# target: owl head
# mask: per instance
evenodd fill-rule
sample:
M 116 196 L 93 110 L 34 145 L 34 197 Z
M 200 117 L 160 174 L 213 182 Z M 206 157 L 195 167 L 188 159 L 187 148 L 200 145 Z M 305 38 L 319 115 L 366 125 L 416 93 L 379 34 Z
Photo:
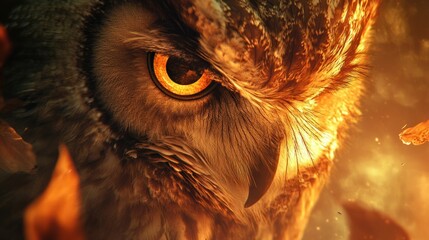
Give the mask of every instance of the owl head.
M 9 23 L 15 50 L 5 69 L 4 94 L 6 98 L 19 98 L 26 104 L 6 119 L 18 129 L 27 129 L 22 134 L 34 146 L 40 173 L 50 170 L 58 142 L 67 144 L 80 175 L 85 208 L 90 209 L 107 207 L 106 201 L 117 209 L 108 214 L 126 215 L 131 205 L 165 204 L 166 208 L 170 206 L 204 209 L 208 216 L 219 216 L 230 221 L 255 225 L 258 220 L 287 215 L 283 223 L 305 220 L 328 174 L 336 150 L 345 131 L 359 113 L 358 103 L 364 87 L 363 77 L 366 71 L 365 54 L 378 2 L 369 0 L 307 1 L 300 0 L 244 1 L 191 0 L 169 1 L 135 0 L 102 0 L 56 1 L 41 0 L 24 2 L 12 12 Z M 104 222 L 89 213 L 86 222 Z

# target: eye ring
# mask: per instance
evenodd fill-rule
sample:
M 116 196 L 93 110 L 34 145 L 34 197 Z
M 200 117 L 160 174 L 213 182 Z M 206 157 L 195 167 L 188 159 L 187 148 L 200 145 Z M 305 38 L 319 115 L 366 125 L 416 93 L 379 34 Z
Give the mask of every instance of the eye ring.
M 203 72 L 199 79 L 192 83 L 188 84 L 183 84 L 177 83 L 171 79 L 167 71 L 167 63 L 170 57 L 167 55 L 156 53 L 148 53 L 148 64 L 149 72 L 154 83 L 162 92 L 170 97 L 181 100 L 195 100 L 203 97 L 210 93 L 216 86 L 216 82 L 212 80 L 211 74 L 206 68 Z

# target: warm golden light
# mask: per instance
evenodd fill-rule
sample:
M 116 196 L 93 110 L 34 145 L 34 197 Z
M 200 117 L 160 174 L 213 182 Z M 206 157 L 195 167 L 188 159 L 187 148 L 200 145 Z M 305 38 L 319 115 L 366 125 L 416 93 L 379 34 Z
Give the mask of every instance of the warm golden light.
M 284 183 L 288 183 L 287 187 L 297 187 L 295 191 L 286 192 L 285 199 L 290 199 L 294 202 L 304 201 L 301 208 L 287 205 L 281 206 L 281 211 L 290 211 L 295 218 L 294 222 L 286 222 L 285 226 L 296 224 L 297 228 L 307 227 L 303 239 L 320 240 L 330 239 L 334 240 L 347 239 L 351 240 L 368 239 L 426 239 L 429 234 L 429 230 L 426 226 L 428 222 L 426 214 L 429 210 L 429 165 L 427 161 L 429 154 L 429 120 L 421 123 L 412 128 L 408 127 L 428 118 L 429 95 L 427 93 L 429 89 L 429 32 L 424 20 L 429 12 L 429 1 L 406 2 L 405 0 L 385 0 L 380 11 L 377 24 L 372 28 L 363 29 L 361 33 L 360 23 L 369 11 L 365 4 L 369 4 L 370 0 L 349 1 L 349 4 L 356 4 L 356 11 L 342 11 L 340 25 L 346 25 L 344 32 L 336 39 L 335 44 L 328 44 L 334 58 L 326 60 L 325 55 L 319 54 L 324 63 L 317 70 L 311 71 L 311 75 L 305 75 L 306 71 L 313 68 L 313 62 L 307 60 L 304 56 L 309 52 L 316 51 L 312 48 L 314 44 L 306 44 L 305 41 L 300 42 L 290 41 L 295 46 L 306 45 L 305 54 L 289 54 L 294 57 L 292 63 L 303 61 L 302 67 L 290 68 L 290 72 L 298 68 L 296 79 L 301 80 L 292 83 L 298 85 L 308 79 L 312 80 L 299 91 L 292 91 L 284 98 L 294 97 L 293 101 L 281 102 L 286 104 L 278 104 L 280 98 L 276 97 L 279 91 L 264 91 L 263 87 L 281 85 L 281 81 L 263 85 L 255 81 L 242 81 L 228 70 L 224 74 L 230 82 L 223 82 L 221 77 L 214 80 L 214 72 L 207 69 L 216 69 L 216 73 L 223 74 L 222 70 L 212 66 L 206 69 L 210 61 L 201 61 L 201 68 L 196 67 L 181 59 L 172 56 L 156 53 L 148 53 L 148 66 L 153 83 L 149 78 L 149 91 L 155 88 L 155 92 L 160 89 L 164 93 L 174 99 L 185 100 L 200 98 L 214 86 L 214 81 L 218 81 L 219 86 L 225 87 L 225 91 L 232 90 L 237 96 L 241 96 L 239 103 L 247 107 L 247 100 L 266 114 L 261 122 L 265 121 L 276 126 L 283 124 L 287 130 L 284 135 L 276 136 L 275 141 L 282 140 L 279 154 L 279 162 L 275 174 L 274 180 L 270 190 L 274 192 L 285 189 Z M 24 211 L 24 227 L 26 239 L 31 240 L 53 239 L 66 240 L 72 239 L 81 240 L 85 239 L 81 218 L 81 214 L 88 214 L 82 210 L 79 174 L 66 147 L 61 145 L 58 159 L 50 181 L 42 193 Z M 9 124 L 6 119 L 0 119 L 0 155 L 1 171 L 16 173 L 24 172 L 32 175 L 36 170 L 36 156 L 30 143 L 34 143 L 32 138 L 25 138 L 38 128 L 19 126 L 15 129 L 11 127 L 20 123 Z M 204 194 L 212 190 L 215 194 L 219 187 L 209 177 L 221 171 L 203 171 L 198 175 L 193 173 L 194 168 L 198 171 L 207 165 L 204 154 L 200 154 L 199 149 L 195 148 L 196 150 L 185 156 L 183 162 L 169 155 L 165 157 L 166 161 L 155 159 L 156 163 L 161 162 L 163 168 L 161 170 L 166 172 L 172 169 L 173 175 L 177 173 L 196 178 L 195 183 L 202 179 L 204 184 L 194 185 L 204 187 Z M 121 134 L 116 134 L 117 127 L 124 136 L 127 132 L 122 130 L 122 125 L 134 131 L 132 124 L 118 124 L 110 130 L 110 126 L 101 121 L 96 127 L 89 130 L 69 134 L 77 139 L 81 136 L 100 130 L 107 139 L 114 139 L 113 150 L 120 149 L 119 154 L 126 149 L 127 160 L 146 157 L 146 149 L 168 155 L 172 151 L 169 146 L 163 149 L 157 145 L 139 148 L 140 152 L 130 148 L 136 145 L 134 141 L 135 135 L 130 135 L 132 145 L 123 148 L 116 143 Z M 6 116 L 22 102 L 16 103 L 17 99 L 7 99 L 8 92 L 4 92 L 5 100 L 1 97 L 2 66 L 11 49 L 11 45 L 7 39 L 6 29 L 0 25 L 0 117 Z M 194 146 L 198 141 L 203 143 L 201 148 L 207 153 L 216 148 L 210 143 L 217 142 L 216 136 L 200 134 L 198 131 L 205 128 L 196 128 L 196 134 L 182 134 L 186 128 L 181 126 L 175 120 L 173 128 L 164 131 L 174 136 L 168 136 L 164 143 L 174 143 L 175 137 L 185 135 L 192 144 L 184 145 L 185 147 Z M 162 129 L 162 125 L 151 128 L 150 123 L 146 129 L 146 122 L 151 123 L 151 118 L 140 118 L 140 112 L 146 113 L 146 108 L 139 106 L 135 114 L 130 117 L 145 126 L 137 132 L 149 132 L 148 136 L 156 136 L 149 139 L 150 143 L 163 138 L 156 130 Z M 192 223 L 198 231 L 198 237 L 203 238 L 214 238 L 212 231 L 214 224 L 211 218 L 213 215 L 202 215 Z M 251 114 L 249 118 L 245 117 L 248 109 L 225 119 L 230 120 L 238 119 L 235 125 L 227 125 L 228 121 L 218 121 L 228 126 L 237 126 L 238 130 L 246 129 L 244 122 L 249 121 L 249 127 L 259 126 L 258 119 Z M 240 211 L 232 212 L 241 214 L 246 211 L 250 212 L 256 216 L 263 215 L 253 210 L 278 196 L 266 194 L 257 204 L 242 209 L 243 200 L 238 195 Z M 103 116 L 119 116 L 124 112 L 107 112 L 110 114 L 101 114 L 103 109 L 110 109 L 100 103 L 100 114 L 96 108 L 91 110 L 85 106 L 80 108 L 84 112 L 79 115 L 66 115 L 72 119 L 76 119 L 88 114 L 95 112 Z M 325 183 L 324 181 L 313 183 L 317 179 L 325 176 L 326 168 L 317 169 L 332 160 L 332 174 L 320 198 L 318 190 Z M 213 49 L 227 54 L 222 58 L 235 60 L 235 49 L 227 44 Z M 338 4 L 342 6 L 342 1 L 328 1 L 330 6 L 328 15 L 333 18 L 336 13 L 341 11 L 336 9 Z M 246 134 L 251 132 L 244 131 L 243 139 L 249 139 L 259 137 L 267 141 L 269 136 L 265 137 L 265 131 L 259 130 L 256 135 Z M 46 102 L 41 101 L 40 116 L 47 111 L 45 105 L 56 104 L 59 99 L 53 97 Z M 160 92 L 159 96 L 155 95 L 156 103 L 163 103 L 158 107 L 169 106 L 163 113 L 170 109 L 169 101 L 163 101 L 165 96 Z M 221 137 L 230 136 L 240 138 L 239 132 L 234 135 L 231 127 L 227 130 L 222 129 Z M 223 204 L 222 194 L 230 190 L 226 188 L 219 188 L 219 195 L 213 194 L 214 203 L 218 204 L 216 197 L 221 196 L 219 202 Z M 52 75 L 46 74 L 50 68 L 43 66 L 46 70 L 31 74 L 38 75 L 42 80 Z M 240 73 L 245 69 L 237 62 L 232 61 L 230 67 Z M 272 71 L 270 78 L 286 78 L 287 73 Z M 243 182 L 248 183 L 256 182 L 259 176 L 255 174 L 250 174 Z M 305 224 L 310 213 L 304 209 L 311 209 L 315 201 L 318 201 L 307 226 Z M 232 173 L 238 176 L 247 174 L 248 168 L 243 167 Z M 350 119 L 354 119 L 362 113 L 360 122 L 344 127 Z M 310 36 L 312 26 L 310 24 L 303 26 L 309 31 L 303 31 L 302 38 Z M 145 76 L 140 79 L 148 80 L 147 69 L 143 72 L 136 72 L 134 76 Z M 140 179 L 136 178 L 136 182 L 132 181 L 129 189 L 136 191 Z M 143 186 L 146 187 L 145 179 L 151 180 L 150 169 L 144 171 L 145 177 Z M 159 219 L 170 213 L 170 207 L 158 211 L 166 214 L 159 214 Z M 348 74 L 341 73 L 350 66 L 359 70 Z M 358 85 L 354 79 L 361 76 L 365 78 L 364 85 Z M 181 108 L 181 102 L 172 100 L 172 109 Z M 58 113 L 57 109 L 67 110 L 69 106 L 55 106 L 53 113 Z M 194 219 L 192 215 L 183 214 L 183 222 Z M 224 144 L 222 149 L 225 153 L 229 151 L 225 146 L 235 148 L 235 144 L 228 144 Z M 344 80 L 342 85 L 328 84 L 333 79 L 337 81 Z M 313 90 L 301 98 L 297 97 L 308 88 Z M 178 189 L 183 186 L 172 180 L 170 185 Z M 250 142 L 251 150 L 258 147 L 258 141 Z M 178 220 L 174 219 L 173 224 L 177 224 L 179 230 L 184 225 Z M 281 67 L 284 60 L 282 55 L 276 51 Z M 203 157 L 192 166 L 194 155 Z M 150 183 L 155 186 L 158 192 L 158 182 L 156 178 Z M 211 201 L 194 211 L 210 207 Z M 199 114 L 193 114 L 191 120 L 182 122 L 194 124 L 194 116 Z M 237 146 L 245 150 L 243 142 L 237 141 Z M 215 150 L 213 161 L 221 158 Z M 198 193 L 194 196 L 202 196 L 197 204 L 205 200 L 203 195 Z M 59 129 L 65 129 L 70 126 L 57 124 Z M 359 102 L 359 113 L 352 108 Z M 78 124 L 71 124 L 72 129 L 80 129 Z M 118 102 L 131 99 L 132 98 L 113 99 Z M 233 187 L 242 185 L 234 183 L 224 185 Z M 10 77 L 14 72 L 6 71 L 5 76 Z M 43 91 L 33 96 L 43 98 Z M 117 117 L 127 123 L 135 121 Z M 241 166 L 235 160 L 230 166 Z M 36 141 L 35 149 L 43 149 Z M 175 199 L 175 194 L 169 194 L 167 198 Z M 142 48 L 146 51 L 157 51 L 156 49 Z M 248 151 L 247 155 L 254 157 L 253 151 Z M 169 189 L 163 185 L 159 184 L 159 189 Z M 322 1 L 315 0 L 313 4 L 322 4 Z M 158 204 L 159 198 L 150 195 Z M 145 34 L 137 33 L 144 36 L 138 39 L 143 42 Z M 87 96 L 87 92 L 83 93 L 76 97 Z M 223 112 L 219 111 L 214 116 L 221 116 Z M 201 122 L 212 115 L 206 114 Z M 304 192 L 310 188 L 317 189 L 310 192 Z M 120 59 L 126 66 L 130 63 Z M 231 209 L 235 210 L 235 205 L 231 203 Z M 72 86 L 71 89 L 75 90 L 81 88 Z M 63 123 L 64 116 L 58 115 Z M 122 72 L 131 73 L 128 68 Z M 183 170 L 177 166 L 183 163 Z M 263 213 L 269 210 L 261 207 Z M 297 230 L 290 228 L 287 233 Z M 41 82 L 34 81 L 37 87 Z M 118 120 L 112 118 L 117 123 L 123 123 Z M 355 43 L 355 39 L 360 39 L 359 43 Z M 405 145 L 423 145 L 417 147 Z M 180 64 L 173 64 L 177 59 Z M 17 81 L 17 86 L 24 85 Z M 353 54 L 346 54 L 352 51 L 356 50 Z M 173 144 L 169 144 L 173 147 L 180 148 Z M 86 231 L 93 226 L 85 227 Z M 137 63 L 142 64 L 139 57 Z M 226 178 L 218 178 L 228 182 Z M 189 181 L 193 185 L 194 178 Z M 297 197 L 289 197 L 296 193 Z M 344 9 L 349 8 L 344 3 Z M 370 21 L 375 21 L 371 18 L 366 18 Z M 313 22 L 318 23 L 323 22 L 319 20 Z M 331 36 L 336 36 L 334 30 Z M 142 84 L 142 89 L 148 85 Z M 222 88 L 218 93 L 224 93 Z M 161 122 L 155 117 L 155 122 Z M 248 160 L 250 166 L 254 163 Z M 237 200 L 231 197 L 231 202 Z M 115 81 L 120 78 L 112 77 Z M 282 116 L 278 122 L 278 115 Z M 18 41 L 15 47 L 20 46 Z M 87 141 L 78 141 L 79 144 Z M 291 239 L 300 239 L 298 236 Z M 21 57 L 19 51 L 17 58 Z M 147 56 L 142 53 L 140 57 Z M 210 167 L 218 165 L 213 163 Z M 230 210 L 227 206 L 225 212 Z M 273 48 L 278 47 L 273 43 Z M 151 85 L 156 83 L 156 88 Z M 216 95 L 213 100 L 218 100 Z M 171 142 L 166 141 L 171 137 Z M 336 29 L 334 25 L 329 27 Z M 256 50 L 255 55 L 260 54 Z M 337 79 L 338 74 L 342 77 Z M 135 227 L 132 223 L 130 228 Z M 135 24 L 140 26 L 141 22 Z M 128 76 L 123 78 L 129 80 Z M 117 198 L 123 200 L 128 198 Z M 31 41 L 26 39 L 26 43 Z M 28 129 L 30 134 L 26 134 Z M 208 194 L 208 198 L 213 196 Z M 91 236 L 89 231 L 87 236 Z M 216 120 L 222 119 L 212 118 Z M 203 141 L 207 139 L 207 143 Z
M 60 146 L 60 152 L 58 160 L 50 182 L 42 195 L 37 199 L 26 209 L 24 218 L 26 239 L 29 240 L 55 239 L 60 240 L 82 240 L 84 239 L 79 220 L 80 216 L 80 203 L 79 180 L 79 176 L 73 164 L 73 162 L 65 146 Z
M 427 224 L 429 177 L 429 165 L 427 161 L 429 154 L 428 136 L 429 130 L 428 113 L 428 95 L 429 83 L 428 79 L 429 49 L 428 39 L 429 33 L 424 21 L 429 9 L 429 1 L 413 2 L 402 0 L 384 0 L 370 39 L 363 48 L 371 47 L 369 56 L 371 69 L 366 82 L 366 92 L 362 101 L 362 118 L 347 140 L 345 145 L 337 155 L 331 178 L 312 215 L 304 239 L 320 240 L 361 239 L 353 235 L 353 228 L 368 226 L 367 231 L 376 225 L 367 221 L 349 221 L 347 211 L 343 206 L 343 202 L 360 204 L 364 206 L 362 213 L 378 212 L 379 215 L 387 216 L 405 230 L 411 239 L 426 239 L 429 234 Z M 385 230 L 381 224 L 377 224 L 376 233 L 380 235 L 394 233 L 391 229 Z M 404 239 L 402 238 L 377 238 L 374 232 L 372 239 Z

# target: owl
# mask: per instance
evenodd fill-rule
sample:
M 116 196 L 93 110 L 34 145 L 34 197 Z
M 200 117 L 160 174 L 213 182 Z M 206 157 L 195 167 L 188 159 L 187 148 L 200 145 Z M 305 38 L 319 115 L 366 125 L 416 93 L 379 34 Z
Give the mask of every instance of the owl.
M 312 209 L 329 175 L 336 151 L 359 114 L 359 101 L 364 90 L 367 67 L 366 57 L 378 1 L 369 0 L 164 0 L 40 0 L 17 2 L 6 23 L 13 43 L 13 52 L 3 68 L 3 95 L 5 99 L 18 99 L 22 105 L 0 116 L 31 146 L 36 160 L 30 171 L 3 171 L 1 177 L 1 234 L 12 239 L 23 238 L 23 211 L 46 188 L 58 155 L 58 146 L 63 143 L 69 150 L 80 181 L 80 220 L 86 239 L 300 239 Z

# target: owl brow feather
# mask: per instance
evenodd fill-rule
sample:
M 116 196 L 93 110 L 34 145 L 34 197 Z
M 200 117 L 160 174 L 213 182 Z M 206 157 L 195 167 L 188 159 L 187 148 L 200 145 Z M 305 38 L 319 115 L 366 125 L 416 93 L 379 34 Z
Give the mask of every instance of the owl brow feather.
M 156 33 L 159 31 L 153 30 L 147 32 L 149 33 L 130 32 L 131 35 L 135 35 L 133 37 L 129 37 L 123 41 L 124 44 L 134 49 L 142 50 L 146 52 L 154 52 L 176 57 L 181 59 L 191 61 L 196 59 L 195 55 L 188 53 L 189 52 L 184 50 L 187 48 L 177 46 L 172 44 L 172 40 L 173 36 L 168 36 Z M 153 36 L 157 36 L 156 38 Z
M 144 32 L 132 31 L 128 32 L 131 36 L 124 40 L 124 44 L 128 44 L 133 48 L 141 49 L 150 52 L 157 52 L 177 57 L 186 60 L 194 60 L 199 58 L 198 54 L 194 54 L 199 47 L 197 39 L 199 34 L 193 30 L 187 27 L 182 23 L 177 23 L 171 26 L 171 22 L 166 22 L 161 20 L 157 20 L 148 26 Z
M 261 84 L 269 81 L 262 81 L 255 85 L 247 84 L 251 79 L 239 79 L 252 74 L 236 73 L 231 68 L 229 72 L 224 63 L 214 63 L 215 68 L 227 78 L 223 81 L 223 85 L 241 93 L 245 97 L 249 99 L 257 105 L 263 104 L 268 109 L 274 109 L 284 101 L 294 101 L 298 102 L 302 99 L 294 99 L 293 96 L 302 93 L 311 98 L 315 97 L 327 90 L 331 89 L 335 90 L 342 87 L 343 77 L 346 72 L 353 70 L 356 66 L 352 65 L 358 57 L 360 50 L 357 48 L 362 39 L 359 36 L 363 34 L 373 17 L 373 5 L 367 1 L 362 1 L 361 7 L 369 10 L 362 16 L 368 19 L 357 25 L 352 22 L 341 22 L 339 16 L 335 15 L 331 18 L 327 15 L 323 17 L 329 18 L 329 21 L 336 25 L 328 29 L 335 36 L 336 29 L 343 25 L 357 30 L 358 32 L 354 33 L 350 33 L 350 38 L 356 35 L 346 49 L 339 47 L 335 47 L 337 44 L 330 44 L 333 48 L 326 49 L 328 55 L 327 56 L 335 55 L 336 56 L 341 55 L 346 57 L 342 65 L 339 75 L 328 76 L 324 78 L 320 73 L 320 67 L 328 68 L 322 71 L 332 72 L 333 63 L 335 59 L 323 59 L 318 57 L 312 49 L 313 47 L 325 49 L 322 45 L 306 46 L 302 51 L 312 51 L 315 56 L 315 61 L 305 60 L 306 65 L 299 67 L 300 59 L 296 59 L 299 55 L 294 54 L 300 49 L 300 43 L 309 43 L 308 41 L 318 36 L 308 35 L 310 33 L 305 32 L 302 41 L 292 33 L 283 32 L 283 30 L 293 30 L 293 21 L 288 23 L 289 28 L 284 27 L 279 35 L 290 34 L 291 41 L 287 41 L 280 36 L 275 37 L 271 40 L 278 40 L 290 44 L 287 47 L 288 51 L 284 52 L 284 57 L 291 61 L 281 61 L 284 66 L 285 76 L 278 81 L 278 84 Z M 255 4 L 247 6 L 244 2 L 239 4 L 232 2 L 226 1 L 227 8 L 223 9 L 225 16 L 233 9 L 240 9 L 244 19 L 250 16 L 246 10 L 251 9 Z M 245 33 L 236 26 L 240 26 L 240 19 L 234 19 L 232 15 L 231 19 L 226 19 L 227 27 L 218 25 L 219 31 L 227 29 L 234 29 L 239 33 Z M 292 89 L 287 87 L 286 84 L 295 78 L 306 78 L 296 84 L 300 85 L 293 88 L 302 91 L 295 94 Z M 347 14 L 354 13 L 349 9 L 354 9 L 353 5 L 361 4 L 356 1 L 351 1 L 352 3 L 343 8 L 337 6 L 338 12 L 347 12 Z M 199 54 L 207 61 L 214 58 L 211 54 L 216 54 L 209 52 L 203 52 Z M 250 18 L 261 18 L 259 11 L 251 11 Z M 299 73 L 304 71 L 310 71 L 316 79 L 314 80 L 304 74 L 299 75 Z M 299 13 L 302 24 L 306 24 L 304 15 L 300 12 L 294 12 L 295 15 Z M 213 41 L 209 39 L 205 43 L 216 49 L 217 44 L 211 45 Z M 285 91 L 277 91 L 271 87 L 279 85 Z M 285 2 L 284 7 L 290 7 L 294 5 L 292 2 Z M 317 17 L 320 15 L 315 14 L 312 19 L 316 21 L 312 24 L 317 24 Z M 275 98 L 274 95 L 283 94 L 285 98 Z M 245 34 L 241 34 L 244 40 L 246 43 L 246 38 Z M 273 14 L 267 7 L 266 13 Z M 276 51 L 281 53 L 284 46 Z M 311 65 L 315 63 L 319 63 L 318 67 Z M 261 21 L 263 27 L 267 22 Z M 298 65 L 294 69 L 292 65 Z M 270 57 L 274 58 L 276 54 Z M 267 4 L 260 3 L 265 6 Z M 203 27 L 200 31 L 204 31 Z M 251 69 L 255 69 L 253 65 Z M 298 74 L 297 76 L 290 74 Z

